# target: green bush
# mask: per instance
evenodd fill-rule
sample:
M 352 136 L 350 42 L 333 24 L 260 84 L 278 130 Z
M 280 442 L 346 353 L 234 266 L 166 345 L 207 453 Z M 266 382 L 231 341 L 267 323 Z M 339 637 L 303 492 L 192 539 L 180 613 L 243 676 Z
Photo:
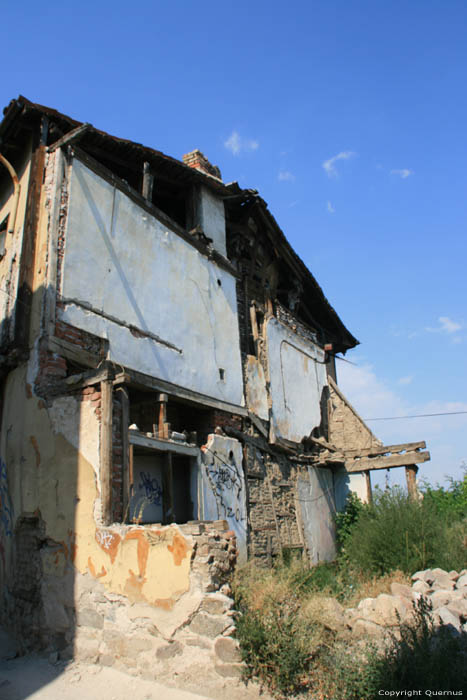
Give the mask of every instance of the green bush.
M 306 641 L 303 635 L 297 615 L 297 601 L 292 599 L 288 601 L 269 601 L 269 609 L 253 610 L 244 608 L 237 622 L 237 636 L 239 640 L 242 659 L 246 664 L 245 678 L 249 679 L 256 677 L 279 698 L 286 698 L 307 688 L 307 675 L 311 660 Z
M 464 568 L 466 559 L 465 538 L 466 529 L 464 523 L 458 523 L 455 528 L 440 511 L 431 498 L 413 501 L 402 488 L 396 486 L 391 489 L 383 491 L 375 489 L 373 503 L 365 506 L 358 517 L 358 525 L 352 528 L 345 545 L 345 554 L 350 565 L 365 573 L 382 575 L 398 569 L 408 574 L 433 566 L 449 569 L 454 568 Z
M 421 488 L 423 495 L 425 501 L 431 501 L 434 505 L 439 513 L 451 519 L 460 520 L 467 518 L 467 468 L 464 467 L 464 477 L 460 480 L 456 480 L 451 477 L 446 478 L 449 484 L 447 488 L 442 487 L 438 484 L 436 487 L 432 487 L 428 482 L 422 482 Z

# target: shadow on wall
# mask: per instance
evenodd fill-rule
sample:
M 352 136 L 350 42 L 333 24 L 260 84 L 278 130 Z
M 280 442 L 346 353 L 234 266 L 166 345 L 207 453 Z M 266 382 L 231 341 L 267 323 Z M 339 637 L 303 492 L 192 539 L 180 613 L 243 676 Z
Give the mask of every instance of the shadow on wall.
M 12 637 L 15 641 L 15 653 L 20 656 L 32 651 L 55 652 L 69 659 L 73 652 L 75 632 L 74 560 L 76 553 L 76 509 L 81 500 L 78 492 L 79 444 L 83 436 L 81 421 L 83 397 L 77 395 L 68 398 L 67 426 L 73 425 L 73 435 L 64 435 L 59 428 L 64 398 L 52 397 L 51 392 L 66 375 L 66 361 L 49 353 L 40 341 L 30 351 L 28 360 L 11 369 L 2 381 L 0 449 L 0 622 L 10 637 L 10 642 L 4 635 L 0 648 L 3 656 L 12 657 Z M 39 315 L 35 310 L 44 296 L 42 287 L 31 298 L 31 327 L 37 326 Z M 16 327 L 29 324 L 28 311 L 24 304 L 17 303 Z M 38 675 L 36 688 L 29 688 L 30 693 L 44 684 Z M 1 351 L 6 355 L 12 346 L 4 343 Z

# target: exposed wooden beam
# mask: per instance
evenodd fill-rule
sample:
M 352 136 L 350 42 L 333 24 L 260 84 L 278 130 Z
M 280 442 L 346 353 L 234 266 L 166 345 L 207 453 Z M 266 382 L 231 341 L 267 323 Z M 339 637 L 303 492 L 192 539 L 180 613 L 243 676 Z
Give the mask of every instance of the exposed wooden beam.
M 365 474 L 365 478 L 367 494 L 367 501 L 368 503 L 372 503 L 372 497 L 371 478 L 370 471 L 365 471 L 364 474 Z
M 416 466 L 406 466 L 405 468 L 408 493 L 411 499 L 416 500 L 418 499 L 418 491 L 416 482 L 416 478 L 418 467 Z
M 166 393 L 193 404 L 201 404 L 203 407 L 214 408 L 230 413 L 247 417 L 248 413 L 247 408 L 228 403 L 171 383 L 133 370 L 125 369 L 125 371 L 116 375 L 115 384 L 127 384 L 136 388 L 148 390 L 155 390 L 159 392 Z
M 100 472 L 102 521 L 106 525 L 110 525 L 112 518 L 111 495 L 112 461 L 112 420 L 113 398 L 113 389 L 112 378 L 109 372 L 108 377 L 101 382 L 101 424 L 100 447 Z
M 83 137 L 88 130 L 92 129 L 92 125 L 89 123 L 85 123 L 70 131 L 64 135 L 55 142 L 48 147 L 47 151 L 50 153 L 63 146 L 68 145 L 78 140 Z
M 369 470 L 384 469 L 395 467 L 402 467 L 420 464 L 430 460 L 430 452 L 407 452 L 409 453 L 393 455 L 386 457 L 365 458 L 357 460 L 345 460 L 345 469 L 349 472 L 360 472 Z
M 126 515 L 130 499 L 130 457 L 128 428 L 130 423 L 130 416 L 129 393 L 127 387 L 121 386 L 116 389 L 117 396 L 119 397 L 122 410 L 121 419 L 122 449 L 122 465 L 123 497 L 123 507 L 124 519 L 126 520 Z
M 160 452 L 169 452 L 191 457 L 199 456 L 200 450 L 197 446 L 191 445 L 186 445 L 182 443 L 177 443 L 173 441 L 160 440 L 159 438 L 150 437 L 136 431 L 131 430 L 128 432 L 130 445 L 142 447 L 154 450 Z
M 151 201 L 152 200 L 154 181 L 154 176 L 149 163 L 144 161 L 143 172 L 143 184 L 142 193 L 144 198 Z
M 73 362 L 87 367 L 96 368 L 101 363 L 103 358 L 85 350 L 64 339 L 53 336 L 49 336 L 48 341 L 48 349 L 52 352 L 59 354 Z
M 374 456 L 383 455 L 389 453 L 411 452 L 417 450 L 426 448 L 426 441 L 419 441 L 419 442 L 395 444 L 393 445 L 388 445 L 376 446 L 364 449 L 354 450 L 346 450 L 345 453 L 346 457 L 357 456 Z

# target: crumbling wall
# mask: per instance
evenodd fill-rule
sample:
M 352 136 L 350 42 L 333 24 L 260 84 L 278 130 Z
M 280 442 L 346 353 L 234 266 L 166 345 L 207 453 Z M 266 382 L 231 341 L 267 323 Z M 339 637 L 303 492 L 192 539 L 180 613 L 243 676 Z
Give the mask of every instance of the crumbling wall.
M 381 446 L 381 441 L 375 436 L 340 390 L 332 378 L 329 378 L 330 400 L 329 423 L 329 440 L 337 449 L 342 451 L 366 449 L 373 447 Z
M 228 637 L 232 632 L 231 602 L 224 587 L 237 561 L 236 537 L 223 519 L 216 523 L 161 526 L 136 526 L 116 522 L 109 526 L 102 525 L 100 497 L 100 387 L 85 387 L 67 395 L 56 396 L 55 364 L 49 366 L 52 392 L 39 398 L 35 393 L 34 378 L 40 370 L 42 390 L 45 386 L 47 365 L 36 352 L 29 368 L 22 366 L 8 376 L 0 449 L 5 456 L 0 474 L 1 581 L 3 588 L 0 617 L 22 640 L 25 649 L 45 647 L 82 658 L 153 674 L 173 657 L 193 653 L 193 648 L 224 667 L 226 648 L 234 659 L 235 643 Z M 237 667 L 223 669 L 223 673 L 238 673 Z M 120 447 L 115 440 L 115 458 Z M 241 461 L 241 449 L 234 454 Z
M 259 565 L 270 565 L 275 557 L 285 552 L 295 552 L 299 554 L 304 551 L 304 543 L 299 514 L 297 510 L 297 490 L 296 481 L 302 467 L 292 465 L 286 456 L 272 450 L 258 438 L 253 441 L 246 442 L 246 471 L 248 495 L 249 553 Z
M 329 404 L 329 440 L 336 448 L 344 453 L 349 450 L 360 450 L 380 446 L 382 443 L 372 432 L 342 393 L 333 379 L 329 378 L 330 397 Z M 335 473 L 336 506 L 339 511 L 345 507 L 346 498 L 350 491 L 355 492 L 363 502 L 368 499 L 367 486 L 364 474 L 360 473 L 349 473 L 342 469 Z
M 243 461 L 242 446 L 238 440 L 219 435 L 213 434 L 209 436 L 207 444 L 202 447 L 201 474 L 201 510 L 203 519 L 208 520 L 225 519 L 236 536 L 239 553 L 239 563 L 245 563 L 247 558 L 247 522 L 246 489 L 243 467 Z
M 325 365 L 325 353 L 318 345 L 303 339 L 284 324 L 272 317 L 267 320 L 265 332 L 267 340 L 268 366 L 268 376 L 272 404 L 271 415 L 271 437 L 274 442 L 276 437 L 299 443 L 321 425 L 321 398 L 327 384 Z

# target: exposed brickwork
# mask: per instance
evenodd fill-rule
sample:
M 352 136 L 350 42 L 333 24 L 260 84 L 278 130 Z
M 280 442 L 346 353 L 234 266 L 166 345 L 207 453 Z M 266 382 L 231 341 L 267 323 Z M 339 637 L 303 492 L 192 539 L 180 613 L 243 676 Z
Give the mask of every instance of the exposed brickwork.
M 67 362 L 63 357 L 49 351 L 45 341 L 42 341 L 39 348 L 38 357 L 39 366 L 35 381 L 35 392 L 40 396 L 46 394 L 48 389 L 52 388 L 67 375 Z
M 55 329 L 55 336 L 80 347 L 86 351 L 102 357 L 104 356 L 105 348 L 105 341 L 97 336 L 60 320 L 56 322 Z M 64 305 L 58 301 L 57 306 L 58 309 L 62 309 Z
M 212 165 L 202 152 L 196 149 L 189 153 L 184 155 L 183 156 L 183 161 L 187 166 L 201 171 L 221 180 L 221 172 L 218 166 Z
M 212 428 L 209 432 L 213 432 L 216 427 L 224 428 L 229 427 L 234 428 L 238 430 L 242 430 L 242 420 L 241 416 L 218 410 L 213 410 L 211 418 L 212 424 Z
M 89 401 L 91 402 L 96 414 L 99 419 L 101 418 L 101 394 L 99 385 L 82 388 L 78 394 L 80 400 L 85 401 Z

